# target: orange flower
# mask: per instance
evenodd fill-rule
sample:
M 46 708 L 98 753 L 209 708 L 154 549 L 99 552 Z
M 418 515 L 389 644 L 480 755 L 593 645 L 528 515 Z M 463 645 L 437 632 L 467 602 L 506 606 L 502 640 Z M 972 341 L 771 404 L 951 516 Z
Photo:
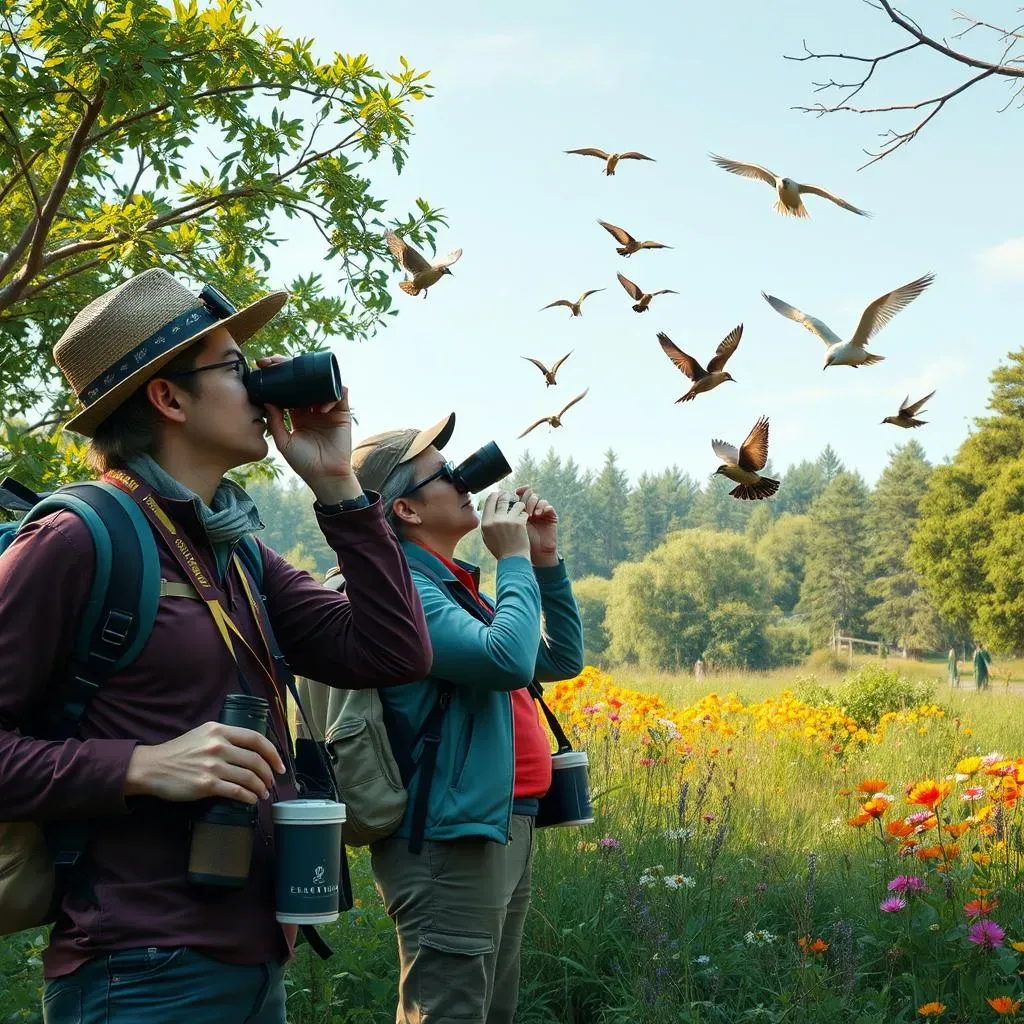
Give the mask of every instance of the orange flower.
M 838 789 L 838 796 L 842 797 L 850 796 L 853 791 L 849 788 L 844 788 Z
M 889 835 L 900 838 L 903 838 L 911 834 L 915 831 L 915 826 L 909 824 L 901 819 L 890 820 L 886 825 L 886 831 Z
M 857 815 L 848 819 L 847 824 L 854 827 L 862 827 L 873 820 L 873 815 L 862 812 Z
M 1020 953 L 1024 953 L 1024 941 L 1018 941 L 1016 942 L 1011 942 L 1010 945 L 1014 950 Z
M 946 1006 L 939 1001 L 932 1001 L 924 1004 L 917 1009 L 918 1016 L 926 1017 L 937 1017 L 944 1013 Z
M 994 1011 L 1001 1016 L 1008 1015 L 1016 1013 L 1021 1004 L 1021 1000 L 1014 1000 L 1009 996 L 988 997 L 987 1001 Z
M 856 785 L 856 791 L 872 796 L 885 790 L 888 784 L 886 780 L 880 779 L 866 779 Z
M 937 782 L 931 779 L 927 779 L 913 787 L 908 797 L 908 802 L 912 804 L 919 804 L 932 810 L 945 799 L 952 788 L 952 783 L 949 781 Z
M 862 805 L 861 813 L 866 814 L 875 819 L 880 818 L 891 805 L 891 801 L 883 796 L 875 796 Z
M 963 907 L 965 915 L 970 918 L 985 917 L 999 906 L 997 899 L 991 899 L 982 898 L 969 901 Z
M 915 851 L 915 855 L 920 859 L 925 860 L 938 859 L 943 856 L 942 846 L 936 845 L 926 847 L 921 847 Z
M 798 944 L 804 953 L 820 954 L 826 951 L 829 947 L 829 943 L 821 938 L 817 938 L 812 941 L 809 937 L 799 937 Z
M 945 830 L 950 837 L 954 839 L 958 839 L 966 833 L 970 829 L 970 824 L 966 822 L 947 825 Z

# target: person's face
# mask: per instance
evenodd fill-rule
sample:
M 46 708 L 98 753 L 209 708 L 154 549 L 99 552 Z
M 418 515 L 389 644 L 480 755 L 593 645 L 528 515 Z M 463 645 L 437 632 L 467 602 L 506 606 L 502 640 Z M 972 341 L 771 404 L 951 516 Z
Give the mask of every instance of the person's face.
M 474 529 L 480 522 L 470 494 L 457 488 L 445 471 L 446 459 L 439 450 L 431 445 L 412 460 L 414 471 L 414 482 L 403 498 L 396 500 L 395 507 L 400 519 L 411 527 L 416 527 L 425 534 L 430 535 L 460 538 Z
M 180 386 L 172 389 L 179 414 L 173 418 L 180 424 L 181 435 L 208 459 L 213 458 L 231 468 L 263 459 L 268 453 L 262 410 L 251 402 L 245 384 L 245 358 L 240 347 L 226 328 L 217 328 L 202 341 L 190 377 L 195 386 L 193 395 Z

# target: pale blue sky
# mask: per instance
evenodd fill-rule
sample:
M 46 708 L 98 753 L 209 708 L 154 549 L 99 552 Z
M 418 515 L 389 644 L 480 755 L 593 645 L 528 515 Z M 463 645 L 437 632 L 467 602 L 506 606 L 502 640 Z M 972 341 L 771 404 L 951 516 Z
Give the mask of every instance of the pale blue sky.
M 450 452 L 456 459 L 493 437 L 513 462 L 527 447 L 538 456 L 550 446 L 592 468 L 613 445 L 631 477 L 675 463 L 701 480 L 716 467 L 711 437 L 739 443 L 760 413 L 771 416 L 771 460 L 778 471 L 829 444 L 872 482 L 905 432 L 879 424 L 904 398 L 938 388 L 916 437 L 934 462 L 953 454 L 987 401 L 989 373 L 1008 349 L 1019 346 L 1024 252 L 1019 176 L 1024 160 L 1023 113 L 996 113 L 1009 95 L 1003 85 L 983 83 L 952 103 L 915 142 L 873 167 L 856 172 L 880 132 L 914 115 L 811 117 L 789 108 L 813 101 L 812 80 L 856 73 L 849 65 L 783 61 L 802 48 L 875 55 L 906 41 L 879 13 L 858 0 L 816 5 L 812 23 L 806 3 L 638 4 L 560 2 L 412 4 L 266 0 L 259 18 L 291 35 L 312 36 L 324 51 L 366 52 L 379 68 L 397 67 L 399 53 L 432 75 L 436 96 L 415 106 L 416 130 L 406 171 L 397 178 L 383 162 L 373 174 L 377 192 L 400 214 L 420 195 L 445 208 L 451 227 L 438 235 L 439 252 L 461 245 L 465 256 L 423 302 L 394 290 L 401 315 L 369 342 L 336 346 L 363 435 L 396 426 L 425 426 L 455 408 L 460 420 Z M 825 347 L 809 333 L 774 313 L 759 295 L 764 288 L 849 336 L 868 301 L 931 270 L 938 281 L 876 336 L 872 349 L 887 358 L 873 368 L 821 370 Z M 811 221 L 779 217 L 770 187 L 721 172 L 707 158 L 708 151 L 764 165 L 790 177 L 823 185 L 876 215 L 868 221 L 810 196 Z M 689 384 L 662 354 L 654 336 L 660 329 L 703 362 L 732 327 L 743 321 L 745 336 L 729 367 L 737 380 L 688 405 L 673 404 Z M 879 70 L 864 105 L 923 99 L 929 89 L 958 83 L 960 70 L 933 57 L 914 54 Z M 317 239 L 291 228 L 293 239 L 275 258 L 281 282 L 316 268 Z M 622 259 L 597 222 L 599 217 L 675 247 Z M 627 163 L 607 179 L 598 160 L 561 153 L 578 146 L 641 150 L 657 163 Z M 619 269 L 647 289 L 677 288 L 638 316 L 614 277 Z M 589 385 L 591 394 L 569 412 L 562 430 L 539 428 L 521 442 L 517 433 Z M 948 9 L 916 1 L 908 11 L 941 35 L 956 31 Z M 573 348 L 556 388 L 548 389 L 523 354 L 549 363 Z M 543 304 L 601 285 L 578 319 Z M 996 22 L 1013 6 L 986 0 L 970 12 Z M 971 37 L 974 49 L 995 54 L 987 39 Z

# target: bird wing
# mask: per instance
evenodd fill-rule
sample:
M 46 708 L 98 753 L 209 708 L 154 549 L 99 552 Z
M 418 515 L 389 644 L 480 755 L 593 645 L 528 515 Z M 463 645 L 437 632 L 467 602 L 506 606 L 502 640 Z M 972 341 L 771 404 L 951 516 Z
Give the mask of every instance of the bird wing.
M 590 147 L 573 149 L 564 152 L 568 154 L 574 154 L 592 156 L 607 160 L 610 154 L 598 148 Z
M 818 319 L 803 312 L 780 299 L 762 292 L 762 295 L 771 306 L 780 314 L 800 324 L 815 335 L 827 345 L 841 343 L 842 341 L 828 326 Z
M 816 195 L 829 200 L 835 204 L 849 211 L 862 216 L 868 217 L 872 216 L 869 212 L 856 207 L 822 187 L 814 185 L 800 184 L 799 189 L 800 193 Z
M 699 380 L 708 374 L 703 367 L 692 357 L 683 351 L 663 332 L 658 332 L 657 338 L 663 351 L 677 368 L 693 381 Z
M 777 177 L 773 172 L 759 165 L 738 162 L 710 153 L 711 158 L 716 165 L 725 170 L 744 177 L 761 180 L 773 186 L 776 185 Z
M 756 423 L 740 448 L 738 465 L 743 469 L 758 472 L 763 469 L 767 461 L 768 453 L 768 438 L 769 426 L 767 417 L 762 416 Z
M 629 151 L 619 154 L 619 160 L 628 159 L 634 159 L 639 160 L 654 161 L 654 158 L 652 158 L 636 151 Z
M 625 245 L 635 242 L 635 238 L 622 228 L 600 220 L 597 222 L 607 231 L 614 236 L 620 244 Z
M 573 305 L 570 300 L 564 299 L 560 299 L 548 304 L 540 309 L 542 310 L 559 306 L 565 306 L 571 308 Z
M 599 288 L 597 289 L 592 289 L 584 291 L 581 295 L 577 301 L 577 304 L 581 304 L 586 298 L 595 293 L 605 290 L 604 288 Z
M 909 400 L 909 395 L 905 399 L 899 410 L 899 415 L 915 416 L 929 399 L 935 394 L 934 390 L 913 404 L 908 404 Z
M 714 452 L 723 462 L 732 465 L 737 465 L 740 457 L 739 453 L 734 446 L 718 439 L 713 439 L 711 443 Z
M 636 300 L 640 300 L 643 295 L 642 290 L 634 283 L 620 272 L 616 275 L 620 283 L 630 296 Z
M 570 408 L 585 397 L 589 391 L 589 387 L 581 393 L 568 402 L 560 411 L 558 415 L 560 419 L 567 411 Z
M 543 417 L 526 428 L 517 438 L 521 438 L 525 436 L 534 429 L 542 424 L 550 422 L 547 417 Z
M 546 375 L 548 371 L 545 365 L 540 361 L 532 357 L 521 357 L 530 362 L 538 368 L 542 373 Z
M 864 348 L 871 337 L 887 324 L 889 320 L 923 292 L 934 281 L 934 274 L 929 273 L 876 299 L 864 310 L 856 331 L 849 343 Z
M 665 288 L 651 293 L 652 298 L 659 295 L 664 294 L 679 294 L 678 292 L 672 289 Z
M 557 374 L 557 372 L 566 359 L 571 355 L 573 350 L 569 350 L 571 351 L 567 353 L 562 357 L 556 361 L 552 368 L 551 373 L 553 374 Z
M 432 266 L 437 269 L 445 268 L 455 263 L 460 258 L 463 253 L 462 248 L 457 248 L 442 258 L 434 261 Z
M 741 339 L 744 324 L 740 324 L 730 332 L 717 348 L 715 354 L 709 362 L 708 367 L 708 372 L 718 372 L 723 370 L 728 360 L 734 353 Z
M 431 265 L 422 255 L 399 236 L 393 232 L 388 232 L 385 237 L 386 242 L 389 249 L 402 268 L 411 274 L 415 274 L 430 269 Z

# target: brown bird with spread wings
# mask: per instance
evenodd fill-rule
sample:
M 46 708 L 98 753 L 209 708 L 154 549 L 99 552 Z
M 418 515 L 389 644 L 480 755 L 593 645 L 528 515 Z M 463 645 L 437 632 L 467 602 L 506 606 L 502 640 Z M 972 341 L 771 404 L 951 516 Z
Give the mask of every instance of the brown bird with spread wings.
M 905 429 L 918 427 L 927 423 L 927 421 L 915 418 L 917 414 L 928 400 L 935 394 L 935 390 L 913 404 L 909 404 L 909 394 L 903 401 L 896 416 L 888 416 L 883 419 L 882 424 L 891 424 Z
M 586 298 L 595 293 L 605 290 L 604 288 L 585 290 L 575 302 L 565 299 L 560 299 L 548 304 L 540 309 L 542 311 L 549 308 L 561 306 L 565 306 L 571 310 L 571 317 L 577 317 L 582 316 L 582 303 Z
M 635 151 L 629 151 L 621 153 L 608 153 L 598 148 L 588 147 L 564 151 L 568 154 L 586 155 L 596 157 L 606 161 L 604 174 L 610 176 L 615 174 L 616 167 L 620 160 L 630 159 L 635 160 L 652 161 L 654 159 Z
M 627 293 L 636 301 L 632 308 L 636 313 L 645 313 L 654 297 L 663 294 L 679 294 L 671 289 L 663 289 L 650 293 L 646 293 L 637 285 L 620 273 L 616 273 L 618 280 Z
M 517 437 L 522 438 L 534 429 L 542 424 L 547 423 L 551 428 L 556 428 L 562 426 L 562 418 L 568 410 L 570 408 L 585 397 L 589 391 L 589 387 L 585 391 L 578 395 L 570 401 L 556 414 L 546 417 L 541 418 L 532 424 Z
M 738 451 L 734 446 L 718 439 L 712 440 L 712 447 L 715 453 L 723 462 L 716 471 L 716 475 L 723 475 L 739 485 L 729 492 L 730 496 L 744 500 L 760 500 L 774 495 L 780 486 L 779 481 L 759 475 L 759 471 L 766 465 L 768 453 L 768 437 L 769 425 L 767 417 L 762 416 L 756 423 Z
M 557 384 L 556 376 L 560 367 L 568 357 L 572 354 L 572 350 L 556 361 L 549 370 L 540 360 L 530 357 L 521 357 L 533 364 L 542 372 L 547 386 L 552 386 Z
M 673 248 L 657 241 L 648 241 L 638 242 L 635 238 L 622 228 L 598 219 L 598 223 L 621 244 L 616 250 L 619 255 L 628 256 L 643 249 Z
M 724 367 L 737 348 L 742 336 L 743 324 L 740 324 L 730 332 L 719 345 L 706 370 L 693 358 L 677 347 L 665 333 L 659 332 L 657 337 L 662 349 L 675 366 L 693 382 L 689 390 L 677 400 L 676 404 L 692 400 L 699 394 L 711 390 L 726 381 L 735 381 L 729 373 L 724 371 Z
M 399 283 L 399 287 L 410 296 L 417 296 L 421 291 L 426 299 L 427 290 L 443 276 L 452 274 L 449 267 L 461 257 L 463 250 L 459 248 L 454 250 L 444 257 L 432 263 L 394 232 L 387 232 L 385 239 L 389 249 L 402 268 L 406 271 L 409 277 Z

